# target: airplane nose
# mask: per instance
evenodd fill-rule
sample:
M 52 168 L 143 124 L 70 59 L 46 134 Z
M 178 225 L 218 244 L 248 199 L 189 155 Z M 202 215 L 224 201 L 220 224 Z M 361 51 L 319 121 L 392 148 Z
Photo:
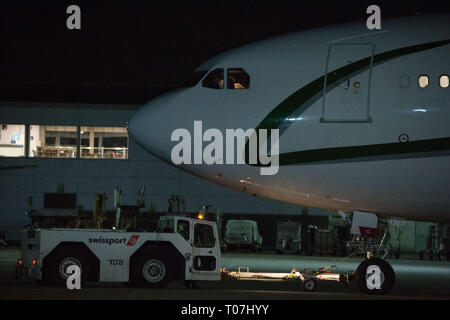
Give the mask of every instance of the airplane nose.
M 165 97 L 161 97 L 155 100 L 154 100 L 137 110 L 133 116 L 129 119 L 128 126 L 128 133 L 136 143 L 157 157 L 165 160 L 167 154 L 166 119 L 166 101 Z

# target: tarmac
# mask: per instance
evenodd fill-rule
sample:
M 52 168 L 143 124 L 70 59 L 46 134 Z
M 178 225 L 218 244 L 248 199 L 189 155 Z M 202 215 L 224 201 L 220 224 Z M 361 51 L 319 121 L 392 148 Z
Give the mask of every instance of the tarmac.
M 165 289 L 155 289 L 130 288 L 120 283 L 105 283 L 89 282 L 80 290 L 70 290 L 63 288 L 45 287 L 32 280 L 28 279 L 24 276 L 16 279 L 14 269 L 15 264 L 20 255 L 20 248 L 0 248 L 0 300 L 165 300 L 325 300 L 364 300 L 381 299 L 385 300 L 426 299 L 450 300 L 450 262 L 410 259 L 388 260 L 396 273 L 396 284 L 393 290 L 387 295 L 379 296 L 367 295 L 360 293 L 354 282 L 346 283 L 331 281 L 319 281 L 315 292 L 305 292 L 299 281 L 249 280 L 225 280 L 214 282 L 199 282 L 200 290 L 185 289 L 183 281 L 174 281 Z M 276 254 L 270 251 L 261 253 L 236 252 L 222 254 L 221 266 L 229 271 L 236 271 L 240 267 L 247 267 L 254 272 L 284 272 L 289 273 L 294 267 L 299 271 L 307 269 L 317 270 L 322 267 L 333 266 L 331 270 L 335 272 L 347 273 L 351 271 L 355 271 L 362 258 L 354 257 L 347 259 L 340 257 L 319 257 Z

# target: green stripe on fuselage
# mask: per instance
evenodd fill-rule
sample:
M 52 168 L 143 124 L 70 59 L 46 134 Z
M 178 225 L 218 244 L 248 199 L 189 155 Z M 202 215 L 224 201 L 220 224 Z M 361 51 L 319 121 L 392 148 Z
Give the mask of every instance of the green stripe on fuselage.
M 327 148 L 311 150 L 291 152 L 280 155 L 280 165 L 286 165 L 317 162 L 342 160 L 344 159 L 367 158 L 380 156 L 397 155 L 403 155 L 417 153 L 433 152 L 437 151 L 450 150 L 450 138 L 439 138 L 437 139 L 432 139 L 406 142 L 402 143 L 391 143 L 368 145 L 341 147 Z
M 341 159 L 393 154 L 406 154 L 414 152 L 422 152 L 421 149 L 433 151 L 449 149 L 449 145 L 448 138 L 409 142 L 408 148 L 399 143 L 392 143 L 372 145 L 354 146 L 292 152 L 280 154 L 280 165 Z M 324 88 L 325 75 L 314 80 L 295 92 L 284 100 L 271 111 L 256 128 L 257 133 L 259 129 L 267 129 L 270 137 L 270 129 L 278 129 L 283 125 L 289 126 L 288 118 L 302 114 L 307 109 L 315 102 L 323 96 Z M 344 81 L 349 77 L 362 72 L 370 68 L 372 57 L 368 57 L 332 71 L 327 74 L 326 93 Z M 374 66 L 391 60 L 399 57 L 449 44 L 450 39 L 401 48 L 381 53 L 373 56 L 372 65 Z M 245 149 L 245 159 L 247 164 L 249 164 L 249 147 L 248 140 Z M 281 137 L 284 131 L 279 133 Z

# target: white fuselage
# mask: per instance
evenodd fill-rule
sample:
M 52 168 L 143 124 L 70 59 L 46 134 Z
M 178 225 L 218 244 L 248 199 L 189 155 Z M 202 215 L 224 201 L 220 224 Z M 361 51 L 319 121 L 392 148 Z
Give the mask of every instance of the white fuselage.
M 177 91 L 155 99 L 139 110 L 129 122 L 129 134 L 142 146 L 165 161 L 171 162 L 171 150 L 177 142 L 171 141 L 171 133 L 178 128 L 185 128 L 193 132 L 193 121 L 202 121 L 203 129 L 216 128 L 225 133 L 226 129 L 279 128 L 280 169 L 276 175 L 260 175 L 260 167 L 246 164 L 180 164 L 180 168 L 205 179 L 247 193 L 297 204 L 350 212 L 358 210 L 414 220 L 449 221 L 450 195 L 450 88 L 440 87 L 440 76 L 450 74 L 450 16 L 417 17 L 384 21 L 381 30 L 368 30 L 363 22 L 295 33 L 232 50 L 208 61 L 197 69 L 209 71 L 219 68 L 229 68 L 243 68 L 250 76 L 250 88 L 245 90 L 204 88 L 200 80 L 195 86 Z M 430 82 L 426 88 L 418 87 L 418 77 L 425 74 Z

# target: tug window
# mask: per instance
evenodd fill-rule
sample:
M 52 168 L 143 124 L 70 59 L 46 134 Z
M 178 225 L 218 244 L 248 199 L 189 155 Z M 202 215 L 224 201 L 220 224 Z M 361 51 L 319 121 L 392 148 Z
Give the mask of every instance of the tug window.
M 429 77 L 426 75 L 423 75 L 419 76 L 418 80 L 418 84 L 420 88 L 424 88 L 428 87 L 429 83 Z
M 223 89 L 224 87 L 224 70 L 223 68 L 219 68 L 210 72 L 204 79 L 201 86 L 214 89 Z
M 244 69 L 240 68 L 229 68 L 227 72 L 227 88 L 230 89 L 249 89 L 250 87 L 250 77 Z
M 195 247 L 200 248 L 210 248 L 214 247 L 215 243 L 215 239 L 213 229 L 210 225 L 202 224 L 195 224 L 194 231 L 194 243 Z
M 179 233 L 185 240 L 189 240 L 190 234 L 190 230 L 189 225 L 190 227 L 189 221 L 185 220 L 178 220 L 177 225 L 177 233 Z
M 444 88 L 448 88 L 449 86 L 449 76 L 447 75 L 441 75 L 440 78 L 440 87 Z

